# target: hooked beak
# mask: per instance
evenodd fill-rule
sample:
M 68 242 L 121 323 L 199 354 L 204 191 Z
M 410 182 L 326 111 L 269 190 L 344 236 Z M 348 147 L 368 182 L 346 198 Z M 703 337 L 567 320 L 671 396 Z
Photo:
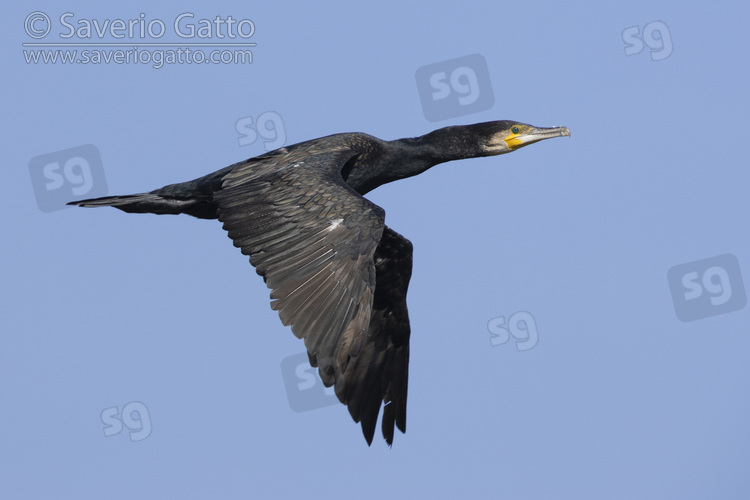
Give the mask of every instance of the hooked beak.
M 517 134 L 512 134 L 504 139 L 510 150 L 515 150 L 521 147 L 546 139 L 563 136 L 570 136 L 571 134 L 568 128 L 564 127 L 558 127 L 542 128 L 532 127 Z

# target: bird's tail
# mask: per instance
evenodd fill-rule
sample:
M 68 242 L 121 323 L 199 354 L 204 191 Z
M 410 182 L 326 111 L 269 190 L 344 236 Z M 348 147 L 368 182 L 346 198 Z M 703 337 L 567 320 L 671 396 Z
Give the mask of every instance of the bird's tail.
M 112 196 L 76 201 L 68 203 L 68 205 L 75 205 L 83 207 L 96 207 L 109 206 L 114 207 L 129 213 L 179 214 L 183 212 L 181 205 L 184 205 L 187 200 L 181 200 L 167 199 L 155 193 L 144 193 L 139 194 L 116 196 Z
M 191 181 L 174 184 L 146 193 L 89 199 L 71 202 L 67 204 L 85 207 L 92 207 L 111 206 L 129 213 L 179 214 L 186 214 L 205 219 L 218 219 L 218 206 L 213 199 L 213 194 L 221 189 L 224 176 L 235 167 L 233 165 Z
M 74 205 L 84 207 L 94 207 L 111 206 L 130 213 L 148 213 L 157 210 L 155 213 L 161 213 L 160 206 L 160 196 L 149 193 L 142 194 L 116 196 L 110 196 L 69 202 L 68 205 Z
M 177 197 L 155 192 L 137 194 L 105 197 L 69 202 L 68 205 L 74 205 L 84 207 L 97 207 L 110 206 L 128 213 L 179 214 L 186 214 L 201 218 L 212 219 L 217 217 L 216 207 L 207 199 L 203 197 Z

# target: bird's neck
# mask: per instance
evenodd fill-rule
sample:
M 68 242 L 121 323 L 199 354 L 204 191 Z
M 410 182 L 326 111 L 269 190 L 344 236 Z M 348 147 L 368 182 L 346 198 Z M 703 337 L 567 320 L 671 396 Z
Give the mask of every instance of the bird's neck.
M 457 127 L 447 127 L 419 137 L 380 142 L 373 150 L 365 152 L 360 158 L 347 181 L 361 195 L 384 184 L 417 175 L 440 163 L 483 155 L 478 151 L 474 151 L 475 141 L 461 133 Z

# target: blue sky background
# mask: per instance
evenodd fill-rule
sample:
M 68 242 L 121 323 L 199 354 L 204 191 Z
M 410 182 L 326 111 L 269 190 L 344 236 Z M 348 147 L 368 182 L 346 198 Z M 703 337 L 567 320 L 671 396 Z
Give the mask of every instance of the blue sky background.
M 261 497 L 454 498 L 469 491 L 477 498 L 748 498 L 750 310 L 742 299 L 750 283 L 747 117 L 750 110 L 746 3 L 636 1 L 572 6 L 558 2 L 407 5 L 384 1 L 370 7 L 341 2 L 291 7 L 269 2 L 178 2 L 118 4 L 68 1 L 6 6 L 2 17 L 3 111 L 2 221 L 0 375 L 0 498 L 236 498 Z M 284 384 L 302 373 L 282 371 L 282 362 L 303 352 L 303 346 L 269 309 L 268 290 L 216 221 L 71 208 L 42 211 L 39 206 L 84 197 L 67 194 L 81 174 L 74 167 L 59 188 L 39 190 L 39 165 L 71 160 L 70 149 L 93 144 L 107 180 L 96 179 L 93 187 L 115 195 L 141 192 L 200 176 L 265 151 L 270 131 L 250 140 L 247 125 L 265 113 L 289 144 L 338 132 L 363 131 L 385 139 L 416 136 L 444 126 L 509 118 L 541 126 L 566 125 L 573 137 L 546 141 L 510 155 L 443 164 L 420 176 L 379 188 L 368 197 L 386 209 L 388 224 L 414 242 L 415 267 L 408 297 L 412 326 L 408 429 L 389 449 L 378 435 L 370 449 L 343 406 L 331 403 L 319 385 L 304 394 Z M 149 64 L 26 64 L 22 44 L 36 41 L 23 28 L 34 10 L 49 15 L 52 30 L 42 42 L 108 43 L 181 42 L 170 26 L 179 14 L 253 20 L 253 64 L 175 64 L 156 69 Z M 428 122 L 415 74 L 425 67 L 476 54 L 485 58 L 488 78 L 478 81 L 483 110 L 451 104 L 468 80 L 460 80 L 445 103 L 452 117 Z M 162 19 L 169 31 L 159 40 L 61 39 L 59 17 L 72 11 L 71 20 Z M 679 310 L 696 318 L 683 322 Z

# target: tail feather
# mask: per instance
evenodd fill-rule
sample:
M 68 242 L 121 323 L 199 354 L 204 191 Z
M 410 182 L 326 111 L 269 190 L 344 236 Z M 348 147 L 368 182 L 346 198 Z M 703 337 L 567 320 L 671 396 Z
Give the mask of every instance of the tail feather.
M 102 197 L 69 202 L 68 205 L 75 205 L 83 207 L 95 207 L 110 206 L 118 208 L 127 212 L 133 212 L 138 213 L 149 212 L 148 207 L 160 204 L 160 196 L 149 193 L 140 194 Z
M 106 197 L 76 201 L 67 204 L 88 207 L 112 206 L 128 213 L 185 214 L 204 219 L 218 219 L 218 206 L 213 199 L 213 194 L 221 189 L 224 176 L 232 170 L 237 165 L 232 165 L 191 181 L 168 185 L 148 193 Z
M 103 197 L 70 202 L 67 204 L 85 207 L 97 207 L 110 206 L 128 213 L 179 214 L 185 213 L 199 218 L 212 219 L 217 218 L 216 207 L 210 198 L 200 197 L 177 198 L 152 192 L 139 194 Z

